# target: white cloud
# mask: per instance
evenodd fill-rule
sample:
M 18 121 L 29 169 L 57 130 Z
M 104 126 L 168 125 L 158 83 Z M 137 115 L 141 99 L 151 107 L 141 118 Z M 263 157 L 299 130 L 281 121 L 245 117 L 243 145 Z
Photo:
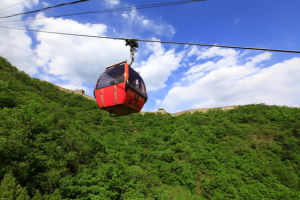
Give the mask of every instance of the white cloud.
M 138 28 L 139 32 L 142 29 L 149 31 L 153 31 L 158 35 L 165 35 L 171 37 L 175 34 L 175 30 L 174 27 L 162 21 L 156 21 L 148 19 L 143 15 L 139 13 L 136 9 L 132 9 L 129 13 L 123 13 L 122 15 L 123 19 L 125 19 L 128 24 L 128 27 L 126 28 L 130 27 L 134 30 Z
M 1 5 L 0 12 L 1 12 L 0 16 L 5 16 L 18 13 L 23 12 L 25 8 L 30 9 L 34 6 L 39 4 L 39 0 L 32 0 L 24 2 L 25 3 L 19 2 L 13 2 L 10 0 L 1 0 Z M 16 19 L 15 17 L 14 19 Z
M 66 36 L 37 33 L 36 38 L 38 42 L 37 48 L 35 50 L 37 57 L 36 63 L 43 68 L 43 70 L 51 76 L 55 75 L 58 80 L 70 81 L 63 86 L 73 89 L 72 85 L 78 87 L 80 86 L 84 88 L 83 84 L 95 84 L 98 76 L 104 71 L 106 66 L 125 60 L 129 55 L 129 48 L 125 46 L 125 42 L 121 41 L 102 39 Z M 88 23 L 84 24 L 72 20 L 59 18 L 54 20 L 53 18 L 46 20 L 37 20 L 31 24 L 31 27 L 35 29 L 47 30 L 72 33 L 104 36 L 107 32 L 107 26 L 103 24 L 92 24 Z M 41 18 L 41 15 L 36 16 Z
M 125 47 L 125 42 L 121 41 L 105 40 L 89 38 L 84 38 L 41 33 L 34 33 L 33 38 L 37 40 L 37 46 L 33 48 L 33 42 L 30 36 L 25 32 L 13 30 L 0 29 L 0 55 L 5 57 L 20 69 L 32 75 L 38 76 L 39 78 L 53 82 L 72 89 L 79 87 L 84 88 L 86 84 L 94 84 L 99 74 L 104 71 L 106 66 L 129 58 L 129 47 Z M 142 64 L 141 74 L 147 73 L 146 77 L 150 77 L 149 74 L 153 74 L 157 77 L 150 81 L 150 78 L 146 78 L 150 83 L 149 88 L 150 90 L 162 88 L 173 70 L 177 68 L 181 58 L 180 54 L 176 54 L 174 49 L 167 51 L 160 45 L 150 45 L 148 49 L 154 54 Z M 50 18 L 46 20 L 29 21 L 27 25 L 34 29 L 73 33 L 97 35 L 110 35 L 108 28 L 105 24 L 91 24 L 89 23 L 83 24 L 73 20 L 60 18 Z M 141 26 L 143 30 L 149 30 L 153 31 L 157 34 L 165 34 L 168 30 L 171 35 L 175 33 L 174 28 L 160 21 L 155 21 L 148 19 L 133 9 L 127 16 L 126 22 L 130 24 Z M 25 24 L 23 23 L 12 23 L 8 26 L 25 28 Z M 163 67 L 164 69 L 158 74 L 152 71 L 148 74 L 149 68 L 153 69 Z M 34 5 L 38 4 L 39 0 L 31 0 L 29 5 L 25 8 L 30 8 Z M 174 59 L 174 65 L 168 66 L 167 59 Z M 112 1 L 106 1 L 111 5 L 117 5 L 119 1 Z M 24 11 L 24 6 L 20 6 L 16 12 L 20 12 Z M 11 5 L 8 0 L 5 0 L 6 4 L 2 6 Z M 38 17 L 44 17 L 43 13 L 35 16 Z M 123 14 L 124 20 L 127 14 Z
M 206 49 L 205 49 L 201 51 L 198 51 L 198 55 L 197 60 L 203 59 L 207 59 L 215 57 L 232 57 L 237 55 L 239 53 L 235 51 L 236 50 L 225 48 L 221 48 L 214 47 Z
M 48 7 L 52 5 L 48 2 L 45 1 L 41 2 L 41 3 L 43 7 Z
M 240 65 L 237 64 L 240 57 L 236 52 L 227 53 L 223 51 L 221 52 L 216 49 L 212 48 L 200 53 L 203 58 L 209 58 L 219 57 L 222 53 L 222 58 L 206 62 L 192 67 L 185 73 L 185 77 L 181 80 L 181 84 L 173 87 L 168 93 L 161 104 L 170 112 L 176 112 L 185 109 L 234 105 L 239 105 L 255 103 L 261 103 L 282 105 L 299 106 L 300 98 L 300 67 L 300 58 L 296 58 L 284 61 L 265 68 L 260 68 L 261 63 L 271 58 L 271 53 L 263 53 L 249 59 L 247 63 Z M 226 60 L 231 64 L 225 63 Z
M 166 86 L 165 83 L 174 70 L 175 70 L 179 67 L 184 55 L 183 52 L 176 53 L 174 49 L 166 50 L 161 44 L 157 43 L 147 44 L 148 49 L 153 53 L 148 57 L 148 59 L 147 60 L 140 63 L 139 64 L 140 67 L 135 69 L 140 72 L 145 82 L 148 91 L 152 91 L 160 89 Z
M 24 4 L 23 4 L 25 7 L 30 9 L 34 6 L 38 5 L 39 4 L 39 0 L 30 0 L 27 4 L 27 2 Z
M 111 7 L 115 6 L 120 4 L 120 0 L 105 0 L 106 4 Z
M 30 48 L 30 47 L 32 43 L 31 38 L 27 36 L 25 32 L 24 32 L 13 30 L 4 29 L 0 28 L 0 54 L 1 56 L 6 58 L 14 65 L 19 67 L 19 69 L 23 70 L 32 75 L 36 73 L 37 72 L 36 68 L 34 64 L 34 53 Z
M 238 18 L 234 20 L 233 23 L 234 24 L 235 24 L 239 23 L 240 19 Z
M 272 55 L 271 53 L 267 52 L 265 52 L 265 53 L 257 55 L 258 56 L 252 57 L 249 58 L 250 62 L 246 63 L 249 65 L 254 65 L 270 59 Z
M 182 79 L 182 81 L 187 81 L 185 80 L 193 81 L 203 76 L 206 71 L 207 74 L 207 72 L 221 68 L 226 67 L 232 66 L 236 64 L 238 59 L 237 58 L 238 52 L 235 51 L 231 49 L 223 49 L 214 47 L 212 48 L 202 50 L 202 51 L 197 48 L 193 47 L 192 47 L 190 51 L 188 52 L 188 56 L 197 56 L 198 61 L 202 59 L 204 60 L 211 59 L 203 63 L 197 64 L 196 64 L 190 68 L 187 72 L 185 72 L 186 77 L 185 75 Z
M 200 48 L 195 47 L 197 46 L 192 46 L 187 54 L 188 57 L 196 56 L 202 53 L 201 52 L 199 49 Z
M 36 67 L 34 63 L 34 53 L 31 49 L 32 42 L 31 38 L 27 35 L 25 31 L 21 31 L 2 28 L 0 28 L 0 56 L 4 57 L 9 60 L 12 64 L 16 66 L 20 69 L 25 71 L 31 75 L 35 74 L 37 71 Z M 24 23 L 10 22 L 12 23 L 1 23 L 0 21 L 0 25 L 7 26 L 22 28 L 26 28 L 25 27 Z M 1 7 L 6 8 L 14 4 L 9 0 L 1 0 Z M 24 6 L 14 6 L 13 9 L 13 13 L 18 13 L 24 11 Z M 31 7 L 39 2 L 36 0 L 34 1 L 30 1 L 27 5 Z M 11 12 L 11 8 L 6 9 L 2 11 L 6 14 L 2 14 L 4 15 L 9 14 L 5 11 Z M 18 16 L 13 19 L 17 20 L 22 17 Z
M 173 72 L 179 69 L 186 70 L 180 80 L 174 84 L 164 99 L 154 99 L 157 106 L 166 108 L 169 113 L 185 109 L 256 103 L 261 103 L 299 106 L 300 98 L 300 58 L 295 58 L 262 68 L 263 64 L 271 58 L 271 53 L 263 53 L 253 57 L 246 58 L 246 63 L 240 64 L 241 57 L 246 56 L 232 49 L 209 48 L 188 48 L 178 53 L 174 48 L 166 49 L 160 44 L 148 44 L 144 54 L 151 54 L 143 61 L 138 63 L 136 70 L 140 71 L 146 83 L 148 91 L 156 91 L 165 87 Z M 91 89 L 87 85 L 94 85 L 99 74 L 104 71 L 105 66 L 121 61 L 129 57 L 129 49 L 123 41 L 106 40 L 37 33 L 33 35 L 38 43 L 36 48 L 32 49 L 32 39 L 25 32 L 5 29 L 0 29 L 0 55 L 7 58 L 15 65 L 31 75 L 38 74 L 37 66 L 41 67 L 44 73 L 37 75 L 42 79 L 51 81 L 69 89 L 85 89 L 88 93 Z M 53 31 L 97 35 L 111 35 L 109 27 L 104 24 L 93 24 L 87 23 L 83 24 L 76 21 L 59 18 L 59 19 L 40 20 L 29 22 L 30 28 Z M 163 22 L 149 19 L 138 13 L 134 8 L 131 12 L 122 14 L 122 18 L 132 27 L 139 27 L 143 30 L 152 30 L 151 34 L 155 33 L 159 35 L 173 35 L 175 32 L 173 27 Z M 25 28 L 24 23 L 12 23 L 8 26 Z M 8 0 L 4 0 L 3 7 L 11 5 Z M 181 67 L 188 63 L 193 63 L 190 68 Z M 39 0 L 33 0 L 29 6 L 37 4 Z M 20 12 L 25 9 L 21 6 L 16 11 Z M 41 13 L 36 17 L 42 17 Z

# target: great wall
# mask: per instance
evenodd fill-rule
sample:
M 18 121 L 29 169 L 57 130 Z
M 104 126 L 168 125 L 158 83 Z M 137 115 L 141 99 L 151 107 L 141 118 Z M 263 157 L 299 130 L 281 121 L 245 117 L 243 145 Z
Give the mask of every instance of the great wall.
M 206 112 L 213 109 L 219 109 L 224 111 L 237 108 L 239 106 L 228 106 L 226 107 L 208 108 L 195 109 L 187 110 L 175 113 L 167 113 L 165 109 L 161 108 L 159 109 L 155 112 L 141 112 L 141 114 L 150 113 L 154 113 L 169 114 L 172 116 L 176 116 L 187 113 L 192 113 L 190 114 L 197 112 Z M 50 83 L 59 89 L 60 90 L 65 92 L 72 93 L 76 94 L 81 95 L 86 98 L 90 100 L 95 101 L 95 98 L 92 97 L 85 94 L 85 91 L 81 89 L 72 90 L 61 87 L 52 83 Z
M 85 92 L 83 89 L 79 89 L 73 90 L 64 88 L 52 83 L 48 82 L 49 83 L 53 85 L 59 89 L 60 90 L 65 92 L 72 93 L 76 94 L 81 95 L 86 98 L 90 100 L 96 101 L 94 100 L 96 99 L 85 94 Z
M 224 111 L 237 108 L 239 106 L 226 106 L 228 107 L 223 107 L 209 108 L 205 108 L 195 109 L 187 110 L 175 113 L 168 113 L 162 108 L 158 109 L 156 112 L 152 112 L 155 113 L 170 114 L 172 116 L 176 116 L 181 115 L 186 113 L 190 113 L 191 114 L 197 112 L 208 112 L 210 110 L 219 109 L 223 111 Z

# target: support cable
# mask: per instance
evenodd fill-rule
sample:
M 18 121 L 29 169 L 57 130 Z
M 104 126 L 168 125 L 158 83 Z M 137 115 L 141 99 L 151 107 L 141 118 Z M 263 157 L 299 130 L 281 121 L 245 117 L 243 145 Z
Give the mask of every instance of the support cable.
M 24 0 L 24 1 L 14 4 L 13 4 L 9 6 L 4 8 L 0 8 L 0 11 L 5 10 L 12 7 L 18 6 L 30 0 Z
M 40 9 L 27 12 L 20 13 L 7 16 L 4 16 L 0 17 L 1 19 L 8 18 L 21 15 L 30 14 L 40 12 L 46 10 L 55 8 L 64 6 L 77 4 L 89 1 L 90 0 L 78 0 L 76 1 L 75 1 L 67 3 L 63 3 L 56 5 L 43 8 Z
M 76 16 L 80 15 L 95 14 L 100 14 L 118 12 L 131 11 L 132 9 L 136 9 L 136 10 L 153 8 L 170 6 L 183 4 L 192 3 L 203 1 L 207 1 L 205 0 L 186 0 L 184 1 L 180 1 L 168 2 L 152 4 L 140 5 L 134 6 L 122 7 L 118 8 L 101 10 L 95 11 L 91 11 L 75 13 L 66 14 L 53 16 L 51 17 L 45 17 L 31 18 L 18 20 L 0 21 L 1 22 L 8 22 L 27 21 L 36 20 L 47 19 L 63 17 Z
M 275 52 L 294 53 L 300 53 L 300 50 L 293 50 L 275 49 L 263 48 L 247 47 L 237 46 L 223 45 L 211 44 L 191 43 L 185 42 L 165 41 L 156 40 L 136 39 L 132 39 L 138 42 L 158 43 L 167 44 L 189 45 L 196 46 L 214 47 L 227 48 L 239 49 L 248 50 L 267 51 Z M 3 26 L 0 25 L 0 28 L 2 28 L 18 30 L 33 32 L 45 33 L 49 34 L 64 35 L 81 37 L 98 38 L 103 39 L 122 40 L 126 41 L 129 38 L 115 37 L 102 36 L 94 35 L 78 34 L 72 33 L 58 32 L 29 29 L 20 28 Z

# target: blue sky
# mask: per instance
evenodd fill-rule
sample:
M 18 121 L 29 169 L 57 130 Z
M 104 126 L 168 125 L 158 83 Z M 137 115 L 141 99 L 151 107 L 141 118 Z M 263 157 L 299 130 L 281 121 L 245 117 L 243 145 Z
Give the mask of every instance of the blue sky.
M 0 22 L 0 25 L 62 32 L 121 37 L 162 40 L 268 48 L 300 50 L 300 2 L 296 0 L 279 1 L 237 0 L 209 0 L 202 2 L 158 8 L 139 10 L 133 9 L 128 12 L 122 12 L 87 15 L 39 20 L 34 18 L 43 17 L 49 17 L 62 14 L 172 1 L 160 0 L 145 1 L 141 0 L 90 0 L 89 2 L 50 10 L 37 14 L 27 15 L 21 19 L 31 17 L 36 20 L 21 22 Z M 178 45 L 168 45 L 145 43 L 140 43 L 134 66 L 136 70 L 140 72 L 146 83 L 149 99 L 145 106 L 143 111 L 152 111 L 162 107 L 169 112 L 176 112 L 188 109 L 259 103 L 294 106 L 300 106 L 300 54 L 276 53 L 215 48 L 209 48 Z M 106 66 L 129 58 L 129 49 L 123 41 L 118 41 L 50 35 L 41 33 L 31 33 L 23 31 L 0 29 L 0 55 L 6 58 L 20 69 L 35 77 L 72 89 L 83 88 L 91 96 L 97 78 L 104 70 Z M 5 10 L 1 9 L 21 1 L 1 0 L 0 13 L 0 16 L 31 10 L 59 3 L 53 0 L 30 0 L 26 3 Z M 22 18 L 18 16 L 10 19 L 0 20 L 5 21 Z

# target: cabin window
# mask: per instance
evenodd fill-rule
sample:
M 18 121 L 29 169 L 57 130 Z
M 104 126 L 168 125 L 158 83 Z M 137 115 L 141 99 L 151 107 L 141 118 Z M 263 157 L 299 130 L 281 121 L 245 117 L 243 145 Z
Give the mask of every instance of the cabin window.
M 99 79 L 98 83 L 97 84 L 97 89 L 103 88 L 106 87 L 120 83 L 124 82 L 125 65 L 124 64 L 120 64 L 120 65 L 108 69 L 103 73 Z
M 130 67 L 129 68 L 129 77 L 128 79 L 130 84 L 137 89 L 143 93 L 146 94 L 146 91 L 144 83 L 142 79 L 138 73 Z

